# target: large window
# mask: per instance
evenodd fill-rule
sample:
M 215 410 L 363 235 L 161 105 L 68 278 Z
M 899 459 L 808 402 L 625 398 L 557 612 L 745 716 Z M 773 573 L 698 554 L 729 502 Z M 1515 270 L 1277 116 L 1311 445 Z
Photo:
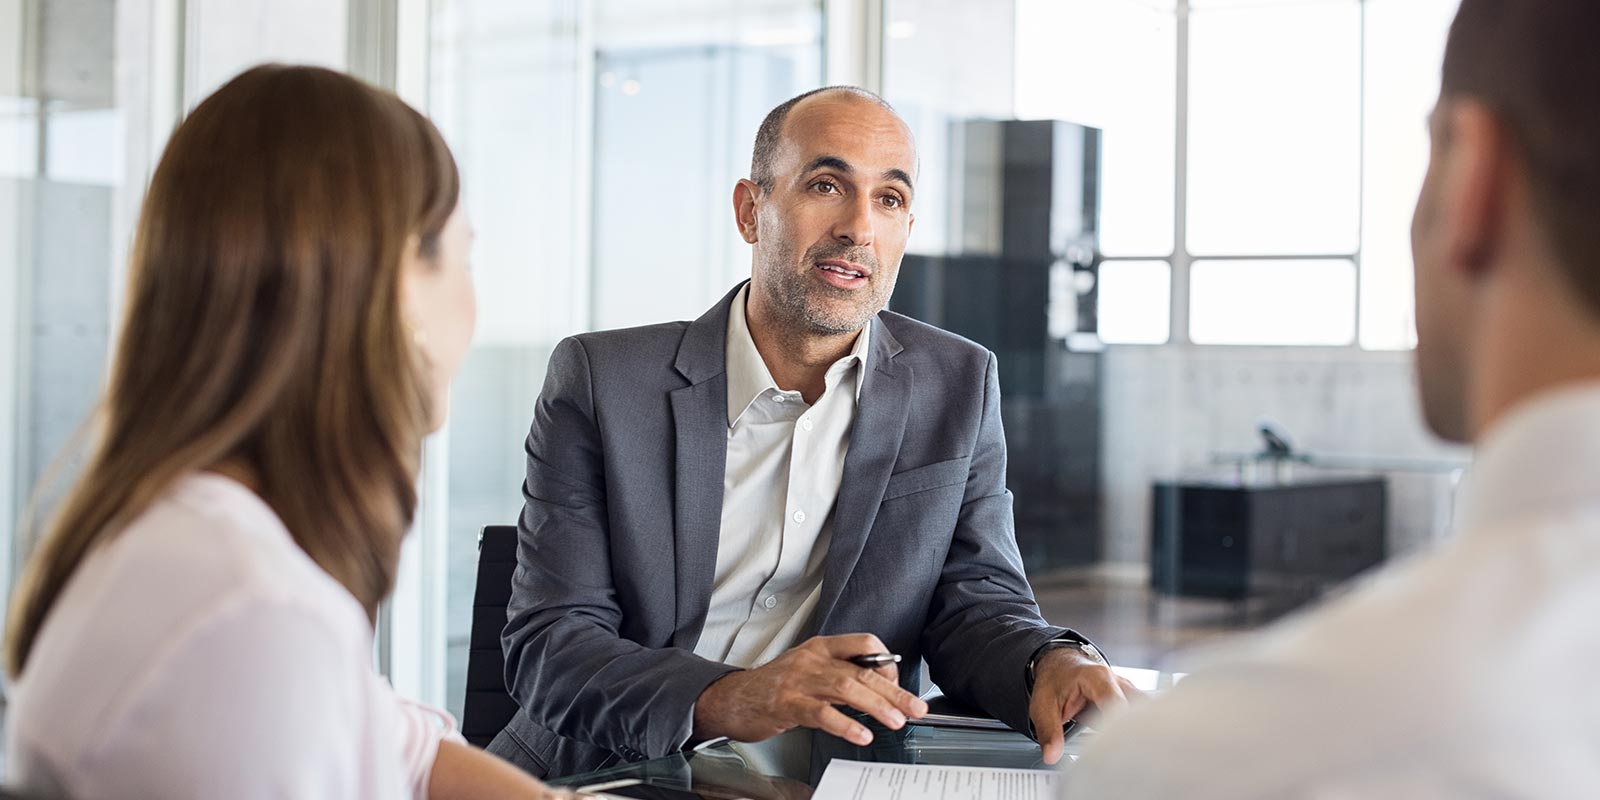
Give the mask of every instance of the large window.
M 1108 343 L 1149 344 L 1177 340 L 1200 344 L 1361 346 L 1370 349 L 1402 349 L 1412 345 L 1410 255 L 1405 230 L 1426 159 L 1425 116 L 1434 99 L 1444 36 L 1458 0 L 1017 0 L 1016 107 L 1021 118 L 1061 118 L 1103 128 L 1101 336 Z
M 1288 3 L 1214 7 L 1191 1 L 1188 31 L 1188 102 L 1187 249 L 1196 256 L 1275 256 L 1352 254 L 1359 246 L 1361 80 L 1361 7 L 1355 0 L 1338 2 Z
M 1176 66 L 1175 19 L 1170 0 L 1164 4 L 1123 0 L 1018 0 L 1016 34 L 1016 116 L 1025 119 L 1062 119 L 1103 129 L 1100 249 L 1106 256 L 1128 258 L 1168 258 L 1174 248 Z

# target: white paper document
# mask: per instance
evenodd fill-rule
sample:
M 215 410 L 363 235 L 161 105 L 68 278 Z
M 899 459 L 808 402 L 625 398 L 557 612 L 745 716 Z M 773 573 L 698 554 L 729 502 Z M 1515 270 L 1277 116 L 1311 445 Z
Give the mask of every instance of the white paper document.
M 1061 775 L 1056 771 L 878 763 L 870 763 L 835 759 L 830 762 L 813 796 L 819 800 L 963 800 L 1058 800 Z

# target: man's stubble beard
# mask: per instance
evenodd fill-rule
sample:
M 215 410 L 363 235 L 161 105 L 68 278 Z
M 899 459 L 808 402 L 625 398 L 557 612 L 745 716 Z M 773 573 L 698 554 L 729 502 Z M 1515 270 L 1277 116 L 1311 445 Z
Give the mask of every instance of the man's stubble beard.
M 886 305 L 893 288 L 893 275 L 886 277 L 881 265 L 870 250 L 843 245 L 811 248 L 803 261 L 808 266 L 825 259 L 836 258 L 860 264 L 872 270 L 866 291 L 870 296 L 866 303 L 855 303 L 847 313 L 830 313 L 823 303 L 812 301 L 830 295 L 837 298 L 849 297 L 850 293 L 815 281 L 806 273 L 795 272 L 789 267 L 798 263 L 793 254 L 793 248 L 784 243 L 760 269 L 768 277 L 766 299 L 778 318 L 774 322 L 791 333 L 830 336 L 840 336 L 860 331 Z M 890 280 L 887 286 L 880 282 Z

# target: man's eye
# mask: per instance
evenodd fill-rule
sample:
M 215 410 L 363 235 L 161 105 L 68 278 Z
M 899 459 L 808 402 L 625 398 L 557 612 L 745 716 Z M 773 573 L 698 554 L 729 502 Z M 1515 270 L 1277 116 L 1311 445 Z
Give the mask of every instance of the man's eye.
M 834 193 L 838 191 L 838 187 L 830 181 L 820 181 L 812 185 L 818 192 L 830 193 Z
M 885 206 L 892 209 L 896 209 L 901 207 L 903 203 L 902 199 L 895 195 L 886 195 L 881 199 Z

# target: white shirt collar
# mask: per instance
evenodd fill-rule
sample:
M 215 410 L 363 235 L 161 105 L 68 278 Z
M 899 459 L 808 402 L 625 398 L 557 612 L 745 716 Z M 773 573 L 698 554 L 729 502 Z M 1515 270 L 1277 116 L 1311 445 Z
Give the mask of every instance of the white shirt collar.
M 1514 406 L 1480 438 L 1473 466 L 1463 485 L 1456 515 L 1456 529 L 1462 533 L 1500 525 L 1520 517 L 1600 502 L 1600 380 L 1545 391 Z
M 726 343 L 727 401 L 728 424 L 731 428 L 752 402 L 768 389 L 779 390 L 749 332 L 745 309 L 750 286 L 748 282 L 734 298 L 730 309 Z M 867 357 L 871 328 L 870 319 L 858 335 L 850 353 L 829 367 L 825 381 L 826 391 L 830 391 L 852 368 L 859 369 L 858 378 L 855 382 L 855 398 L 859 400 Z

